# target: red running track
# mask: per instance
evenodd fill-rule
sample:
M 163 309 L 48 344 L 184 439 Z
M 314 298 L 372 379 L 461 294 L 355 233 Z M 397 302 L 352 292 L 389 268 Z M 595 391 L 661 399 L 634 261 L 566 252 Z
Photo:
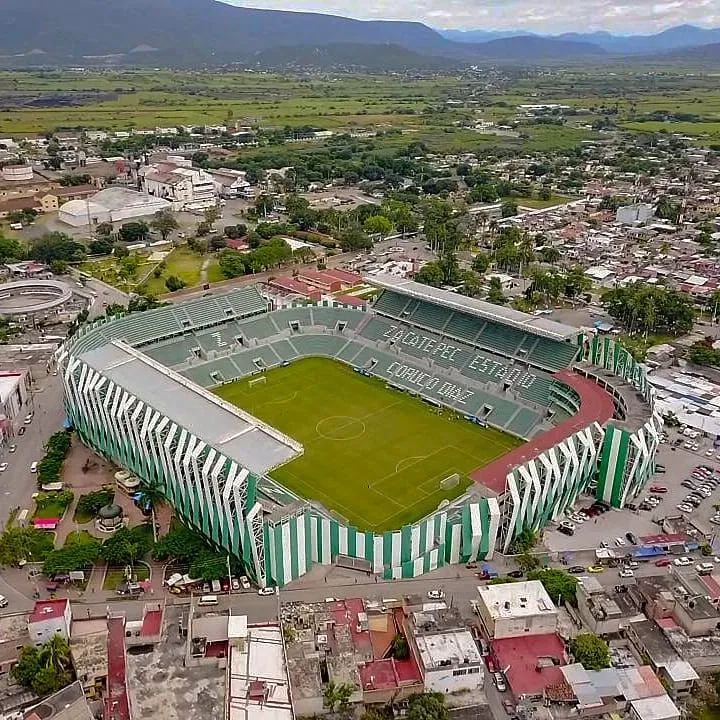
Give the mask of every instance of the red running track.
M 507 475 L 515 468 L 536 457 L 543 452 L 550 449 L 569 436 L 595 422 L 602 425 L 613 417 L 614 407 L 611 396 L 594 382 L 577 373 L 567 370 L 561 370 L 552 377 L 557 380 L 571 387 L 578 393 L 581 403 L 578 412 L 559 425 L 534 438 L 528 442 L 504 455 L 491 463 L 470 473 L 471 479 L 498 494 L 505 492 Z

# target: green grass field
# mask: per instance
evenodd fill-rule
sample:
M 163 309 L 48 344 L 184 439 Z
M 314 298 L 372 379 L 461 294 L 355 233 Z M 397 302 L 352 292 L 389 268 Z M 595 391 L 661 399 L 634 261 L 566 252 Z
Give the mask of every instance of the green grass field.
M 272 477 L 296 493 L 319 502 L 340 514 L 359 529 L 379 531 L 399 529 L 402 525 L 419 519 L 436 508 L 441 501 L 459 496 L 470 483 L 468 473 L 504 454 L 519 444 L 516 439 L 502 432 L 473 425 L 446 410 L 438 415 L 437 409 L 412 396 L 387 388 L 382 381 L 365 377 L 343 364 L 330 359 L 310 358 L 266 372 L 266 383 L 250 387 L 247 379 L 220 387 L 216 391 L 222 398 L 244 409 L 303 443 L 305 452 L 303 456 L 272 472 Z M 448 490 L 440 488 L 440 481 L 455 473 L 461 476 L 460 485 Z

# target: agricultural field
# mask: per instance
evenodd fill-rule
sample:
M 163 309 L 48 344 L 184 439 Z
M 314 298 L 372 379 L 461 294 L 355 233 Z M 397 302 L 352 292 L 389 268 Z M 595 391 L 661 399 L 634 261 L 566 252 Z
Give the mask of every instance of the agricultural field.
M 390 389 L 381 381 L 363 376 L 345 365 L 331 359 L 309 358 L 265 373 L 266 383 L 251 385 L 246 378 L 216 389 L 217 394 L 303 443 L 305 455 L 271 472 L 273 478 L 301 496 L 316 500 L 340 514 L 359 529 L 379 532 L 395 529 L 421 518 L 436 508 L 442 500 L 459 497 L 470 484 L 468 473 L 504 454 L 519 444 L 518 440 L 500 431 L 471 424 L 448 410 L 439 411 L 413 396 Z M 442 489 L 441 481 L 457 472 L 461 477 L 456 488 Z

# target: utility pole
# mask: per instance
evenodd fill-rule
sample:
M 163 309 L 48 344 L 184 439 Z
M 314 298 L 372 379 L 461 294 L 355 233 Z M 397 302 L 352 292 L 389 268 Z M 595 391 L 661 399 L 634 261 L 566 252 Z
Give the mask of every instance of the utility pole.
M 228 596 L 230 596 L 232 588 L 232 577 L 230 563 L 230 557 L 228 553 L 226 556 L 227 569 L 228 575 Z

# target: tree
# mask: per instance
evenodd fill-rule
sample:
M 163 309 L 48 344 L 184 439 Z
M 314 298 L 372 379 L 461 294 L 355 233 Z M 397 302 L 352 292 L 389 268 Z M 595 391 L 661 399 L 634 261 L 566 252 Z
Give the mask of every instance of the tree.
M 0 566 L 16 566 L 23 561 L 42 561 L 53 548 L 53 539 L 50 534 L 32 527 L 21 528 L 10 526 L 0 536 Z
M 507 300 L 503 291 L 501 282 L 499 278 L 493 275 L 490 279 L 487 298 L 490 303 L 501 305 L 505 304 Z
M 416 274 L 414 279 L 417 282 L 435 287 L 442 287 L 444 280 L 443 268 L 436 262 L 427 262 Z
M 399 660 L 408 659 L 410 652 L 408 643 L 406 639 L 403 635 L 398 633 L 394 638 L 391 651 L 394 658 Z
M 166 210 L 162 210 L 155 213 L 150 223 L 151 227 L 159 232 L 163 241 L 166 241 L 171 232 L 177 229 L 179 225 L 172 213 Z
M 610 667 L 610 650 L 608 645 L 603 639 L 592 633 L 581 633 L 570 640 L 569 647 L 576 661 L 580 663 L 586 670 L 599 670 Z
M 364 223 L 364 229 L 366 233 L 378 235 L 383 238 L 390 234 L 393 229 L 393 224 L 388 218 L 383 215 L 375 215 L 366 219 Z
M 430 692 L 411 696 L 408 700 L 407 720 L 449 720 L 449 713 L 445 703 L 445 698 L 443 694 L 435 692 Z
M 275 204 L 274 197 L 267 193 L 261 193 L 256 199 L 254 204 L 255 210 L 258 216 L 267 217 L 268 214 L 273 212 Z
M 108 563 L 112 565 L 128 565 L 133 566 L 137 560 L 141 559 L 152 548 L 152 542 L 142 525 L 131 529 L 121 528 L 103 543 L 100 553 L 101 557 Z
M 84 247 L 66 234 L 59 232 L 53 232 L 44 235 L 32 241 L 28 254 L 30 258 L 49 265 L 52 261 L 59 260 L 67 262 L 74 262 L 83 260 L 85 256 Z
M 116 259 L 120 259 L 125 258 L 129 256 L 130 252 L 125 246 L 119 243 L 115 243 L 113 250 L 113 253 Z
M 556 247 L 552 246 L 544 246 L 539 248 L 537 252 L 539 260 L 544 263 L 553 264 L 557 262 L 560 258 L 560 252 Z
M 50 264 L 50 271 L 55 275 L 60 275 L 65 274 L 68 270 L 69 265 L 67 261 L 63 260 L 53 260 Z
M 203 214 L 205 222 L 212 226 L 221 216 L 221 209 L 216 205 L 214 205 L 205 209 Z
M 123 224 L 118 231 L 119 238 L 124 242 L 131 243 L 145 242 L 147 240 L 150 230 L 149 225 L 143 221 L 136 221 Z
M 174 292 L 179 290 L 185 287 L 186 283 L 176 275 L 172 275 L 166 278 L 165 284 L 169 292 Z
M 350 228 L 342 232 L 339 239 L 342 250 L 345 252 L 364 249 L 370 249 L 372 246 L 372 242 L 368 236 L 363 231 L 358 228 Z
M 517 215 L 518 205 L 514 199 L 508 198 L 502 202 L 501 209 L 501 216 L 504 218 L 511 217 Z
M 114 494 L 114 490 L 100 490 L 80 496 L 76 506 L 76 512 L 81 515 L 95 517 L 101 508 L 113 502 Z
M 25 249 L 21 242 L 12 238 L 6 238 L 0 235 L 0 263 L 5 263 L 18 261 L 24 259 L 25 255 Z
M 46 643 L 39 648 L 32 646 L 26 646 L 21 649 L 17 663 L 11 670 L 12 677 L 21 685 L 31 690 L 41 698 L 53 694 L 73 681 L 72 668 L 68 643 L 62 636 L 56 634 Z
M 562 602 L 571 604 L 575 604 L 575 598 L 577 578 L 562 570 L 549 568 L 531 571 L 527 576 L 529 580 L 539 580 L 543 585 L 548 594 L 555 603 Z
M 10 669 L 10 674 L 15 681 L 24 687 L 31 688 L 33 680 L 42 667 L 40 659 L 40 653 L 37 647 L 28 645 L 21 648 L 17 663 Z
M 97 255 L 108 255 L 112 253 L 114 245 L 112 238 L 109 236 L 104 235 L 89 242 L 88 247 L 90 254 Z
M 480 274 L 484 274 L 490 266 L 491 260 L 490 256 L 482 252 L 478 252 L 473 258 L 472 265 L 472 269 L 476 272 Z
M 227 249 L 222 251 L 219 256 L 219 267 L 224 276 L 228 278 L 238 277 L 247 273 L 247 269 L 244 255 L 236 250 Z
M 353 691 L 353 686 L 349 684 L 337 683 L 330 681 L 326 685 L 323 691 L 323 704 L 330 712 L 339 711 L 343 712 L 347 710 L 349 706 L 349 701 Z
M 66 542 L 64 546 L 49 553 L 43 564 L 43 574 L 49 577 L 61 573 L 90 568 L 98 559 L 100 552 L 100 542 L 93 538 L 77 537 Z
M 102 237 L 109 237 L 113 234 L 114 230 L 113 224 L 110 222 L 102 222 L 95 227 L 95 235 Z

